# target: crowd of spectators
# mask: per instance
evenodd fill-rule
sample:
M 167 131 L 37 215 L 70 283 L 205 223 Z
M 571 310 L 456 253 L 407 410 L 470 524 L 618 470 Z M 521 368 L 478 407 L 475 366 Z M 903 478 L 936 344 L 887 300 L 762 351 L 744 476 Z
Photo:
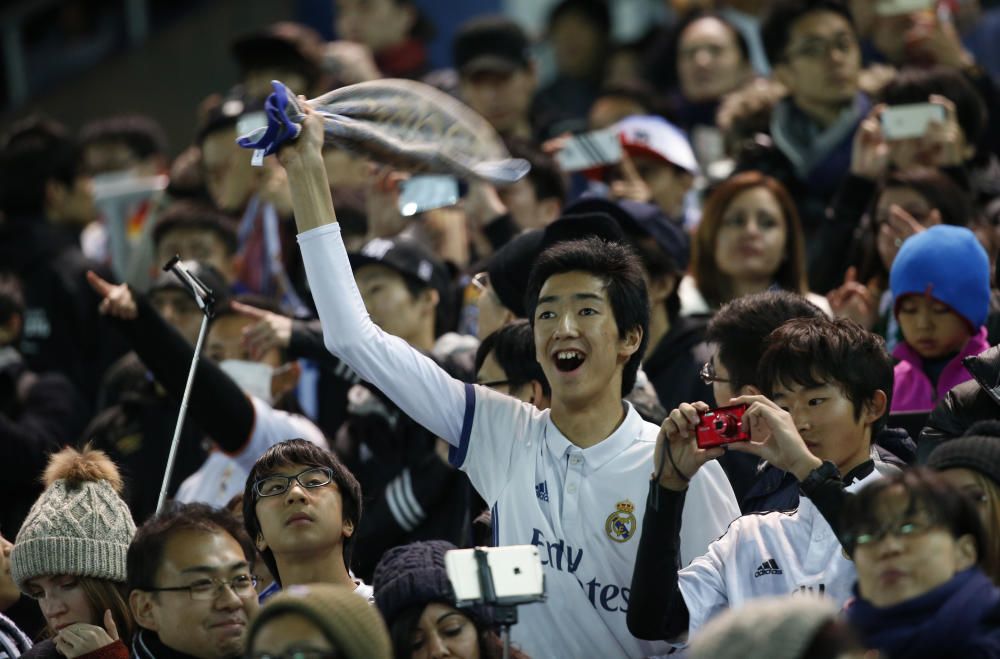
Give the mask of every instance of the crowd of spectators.
M 54 118 L 29 116 L 4 128 L 0 152 L 0 659 L 252 658 L 595 657 L 1000 657 L 1000 58 L 1000 10 L 975 1 L 808 0 L 668 2 L 671 19 L 632 43 L 618 43 L 609 1 L 561 0 L 536 31 L 500 14 L 474 18 L 452 40 L 452 67 L 432 70 L 426 47 L 436 34 L 416 0 L 337 0 L 336 42 L 291 21 L 268 25 L 230 45 L 241 75 L 192 109 L 191 143 L 170 148 L 156 117 L 108 113 L 74 134 Z M 382 152 L 340 148 L 324 135 L 324 115 L 307 106 L 297 137 L 261 160 L 236 139 L 264 125 L 272 79 L 307 98 L 359 83 L 376 90 L 399 77 L 457 99 L 485 120 L 479 138 L 531 166 L 525 177 L 504 186 L 486 177 L 433 179 Z M 500 634 L 505 612 L 485 604 L 459 605 L 445 565 L 448 550 L 487 546 L 534 545 L 545 575 L 545 601 L 522 606 L 509 649 Z M 166 263 L 175 257 L 213 293 L 208 310 Z M 541 44 L 551 53 L 555 72 L 544 80 L 536 55 Z M 187 417 L 174 434 L 182 397 Z

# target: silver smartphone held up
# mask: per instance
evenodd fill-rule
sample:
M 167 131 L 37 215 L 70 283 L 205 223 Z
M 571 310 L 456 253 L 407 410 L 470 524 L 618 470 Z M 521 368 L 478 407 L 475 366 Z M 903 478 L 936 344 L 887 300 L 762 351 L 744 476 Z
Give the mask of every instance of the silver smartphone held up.
M 459 201 L 460 195 L 459 181 L 454 177 L 445 175 L 417 175 L 403 181 L 398 201 L 398 209 L 402 216 L 409 217 L 422 212 L 455 205 Z
M 575 135 L 568 139 L 556 155 L 556 159 L 561 169 L 566 172 L 574 172 L 617 163 L 622 160 L 622 148 L 617 128 L 609 128 Z
M 500 547 L 483 547 L 448 551 L 445 555 L 445 568 L 455 593 L 457 606 L 481 603 L 496 606 L 512 606 L 544 600 L 544 575 L 537 545 L 516 545 Z
M 881 113 L 881 125 L 883 136 L 890 141 L 924 136 L 931 121 L 943 122 L 945 118 L 945 108 L 941 105 L 933 103 L 916 103 L 890 106 Z

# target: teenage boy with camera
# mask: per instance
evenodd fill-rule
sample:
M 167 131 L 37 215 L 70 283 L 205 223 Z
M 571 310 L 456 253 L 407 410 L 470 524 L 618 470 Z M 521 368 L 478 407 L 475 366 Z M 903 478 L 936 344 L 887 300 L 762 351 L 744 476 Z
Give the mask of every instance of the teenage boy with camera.
M 646 340 L 649 308 L 639 262 L 625 245 L 594 239 L 559 243 L 542 254 L 533 271 L 529 307 L 537 358 L 552 389 L 551 409 L 544 411 L 494 391 L 453 379 L 420 352 L 375 327 L 366 313 L 340 236 L 322 158 L 322 124 L 310 111 L 295 142 L 279 153 L 289 178 L 302 252 L 329 349 L 392 399 L 401 409 L 451 445 L 451 462 L 466 471 L 474 485 L 493 510 L 494 535 L 498 545 L 531 544 L 538 546 L 546 574 L 547 600 L 525 612 L 513 636 L 530 656 L 651 656 L 667 650 L 663 644 L 640 643 L 626 628 L 625 617 L 630 608 L 628 583 L 637 545 L 634 535 L 641 523 L 645 476 L 651 472 L 657 426 L 645 422 L 621 396 L 632 389 Z M 732 490 L 720 467 L 712 464 L 694 480 L 684 512 L 686 541 L 705 548 L 738 514 Z
M 746 406 L 739 429 L 749 434 L 749 440 L 725 445 L 731 450 L 753 454 L 798 478 L 802 497 L 796 510 L 745 515 L 736 520 L 708 552 L 677 572 L 677 538 L 682 526 L 680 515 L 689 481 L 701 468 L 723 454 L 723 447 L 700 448 L 696 439 L 701 418 L 711 408 L 703 402 L 684 404 L 671 412 L 658 439 L 654 472 L 632 585 L 629 629 L 640 638 L 674 639 L 690 629 L 692 633 L 718 612 L 758 597 L 794 593 L 825 595 L 842 604 L 850 595 L 855 579 L 854 565 L 844 556 L 837 535 L 826 519 L 832 519 L 845 490 L 852 493 L 880 477 L 871 458 L 871 437 L 887 411 L 893 366 L 882 339 L 850 321 L 810 318 L 789 320 L 771 334 L 757 369 L 763 395 L 741 395 L 726 404 Z

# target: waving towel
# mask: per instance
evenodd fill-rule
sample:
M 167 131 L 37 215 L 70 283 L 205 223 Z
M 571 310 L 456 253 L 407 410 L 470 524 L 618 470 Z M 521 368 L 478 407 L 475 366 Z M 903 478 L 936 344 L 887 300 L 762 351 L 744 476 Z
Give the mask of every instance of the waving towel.
M 321 115 L 324 122 L 326 143 L 345 149 L 409 172 L 448 174 L 464 179 L 476 178 L 500 185 L 516 182 L 528 172 L 530 165 L 522 159 L 512 159 L 496 132 L 488 122 L 461 102 L 426 84 L 403 79 L 382 79 L 343 87 L 304 102 Z M 265 108 L 268 124 L 237 139 L 239 146 L 260 151 L 264 155 L 274 154 L 285 142 L 298 137 L 305 114 L 300 100 L 280 82 L 272 81 L 274 92 L 267 98 Z

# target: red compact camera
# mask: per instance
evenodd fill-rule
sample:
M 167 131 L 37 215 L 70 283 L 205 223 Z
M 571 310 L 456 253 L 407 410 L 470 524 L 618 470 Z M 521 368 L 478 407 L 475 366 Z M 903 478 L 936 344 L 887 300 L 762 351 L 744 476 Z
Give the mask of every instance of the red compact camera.
M 712 448 L 732 443 L 750 440 L 750 433 L 743 431 L 741 421 L 748 407 L 747 405 L 736 405 L 738 406 L 723 407 L 711 410 L 700 416 L 700 422 L 696 429 L 696 436 L 697 446 L 703 449 Z

